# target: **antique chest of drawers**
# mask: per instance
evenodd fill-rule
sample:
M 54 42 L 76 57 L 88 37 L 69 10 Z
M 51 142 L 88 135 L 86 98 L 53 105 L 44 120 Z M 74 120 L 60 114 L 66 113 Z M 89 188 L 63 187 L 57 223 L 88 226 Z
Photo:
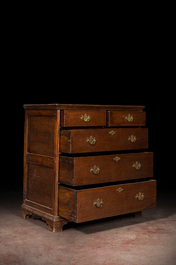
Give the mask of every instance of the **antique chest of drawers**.
M 38 215 L 48 224 L 51 231 L 61 231 L 64 225 L 69 221 L 78 223 L 108 217 L 130 213 L 134 213 L 137 217 L 143 210 L 156 207 L 156 182 L 153 178 L 153 153 L 147 151 L 148 147 L 148 130 L 146 127 L 146 114 L 143 106 L 94 105 L 62 104 L 45 104 L 35 105 L 24 105 L 25 113 L 24 156 L 24 170 L 22 214 L 23 218 L 28 218 L 34 214 Z

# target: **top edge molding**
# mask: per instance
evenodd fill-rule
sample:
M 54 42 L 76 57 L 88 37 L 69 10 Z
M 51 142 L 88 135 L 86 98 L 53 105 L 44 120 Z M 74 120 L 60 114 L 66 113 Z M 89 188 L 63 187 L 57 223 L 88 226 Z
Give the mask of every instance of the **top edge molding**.
M 23 105 L 24 109 L 38 109 L 43 110 L 47 109 L 58 110 L 71 110 L 90 109 L 109 110 L 127 110 L 142 111 L 145 107 L 146 106 L 132 105 L 103 105 L 85 104 L 25 104 Z

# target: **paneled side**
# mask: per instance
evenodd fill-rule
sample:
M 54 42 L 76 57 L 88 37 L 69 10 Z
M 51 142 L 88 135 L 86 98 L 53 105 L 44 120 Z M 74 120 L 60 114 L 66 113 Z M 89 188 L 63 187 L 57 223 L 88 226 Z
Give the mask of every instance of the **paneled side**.
M 54 173 L 54 169 L 52 168 L 40 166 L 38 165 L 28 164 L 28 171 L 27 196 L 27 200 L 34 202 L 41 205 L 41 206 L 48 207 L 52 209 L 53 201 L 53 197 L 52 195 L 53 191 L 54 179 L 53 177 Z
M 33 207 L 37 209 L 48 213 L 53 214 L 58 211 L 58 198 L 56 193 L 55 195 L 55 191 L 58 181 L 57 177 L 58 167 L 56 170 L 56 164 L 58 160 L 57 156 L 56 147 L 58 135 L 58 131 L 57 129 L 60 125 L 59 121 L 56 118 L 56 111 L 48 110 L 27 110 L 26 113 L 26 121 L 28 121 L 26 128 L 27 135 L 25 145 L 26 147 L 24 151 L 24 165 L 26 169 L 24 173 L 24 185 L 25 189 L 24 200 L 24 204 Z
M 40 154 L 54 157 L 54 117 L 44 116 L 29 116 L 29 120 L 28 141 L 28 147 L 27 151 L 30 153 Z

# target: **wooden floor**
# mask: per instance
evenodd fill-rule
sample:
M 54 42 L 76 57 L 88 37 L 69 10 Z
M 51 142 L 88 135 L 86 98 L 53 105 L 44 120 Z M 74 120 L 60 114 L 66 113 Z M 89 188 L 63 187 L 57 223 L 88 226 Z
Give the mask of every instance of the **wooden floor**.
M 59 233 L 53 233 L 49 231 L 47 225 L 36 217 L 28 220 L 23 220 L 20 215 L 20 206 L 22 202 L 22 193 L 11 193 L 7 192 L 0 195 L 0 265 L 54 265 L 127 265 L 134 265 L 138 264 L 143 265 L 175 265 L 176 259 L 176 195 L 174 192 L 158 193 L 158 204 L 156 209 L 147 210 L 142 213 L 142 217 L 136 218 L 130 215 L 116 217 L 90 222 L 79 224 L 70 223 L 65 226 L 63 232 Z

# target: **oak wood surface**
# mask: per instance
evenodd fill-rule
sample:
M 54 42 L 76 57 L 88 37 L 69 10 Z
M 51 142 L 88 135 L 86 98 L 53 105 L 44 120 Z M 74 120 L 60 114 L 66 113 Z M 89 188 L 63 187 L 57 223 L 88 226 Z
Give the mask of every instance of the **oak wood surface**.
M 145 152 L 143 153 L 120 154 L 106 155 L 97 156 L 75 157 L 70 157 L 60 156 L 60 181 L 61 183 L 73 186 L 86 185 L 102 183 L 120 181 L 135 179 L 148 178 L 153 177 L 153 152 Z M 135 164 L 137 162 L 141 165 L 136 170 Z M 95 169 L 93 173 L 93 167 L 98 168 L 98 172 Z
M 144 111 L 142 110 L 146 107 L 145 106 L 133 105 L 103 105 L 85 104 L 60 104 L 54 103 L 56 104 L 24 104 L 24 109 L 29 109 L 40 110 L 45 109 L 43 110 L 50 109 L 48 110 L 57 109 L 72 109 L 70 110 L 79 109 L 87 109 L 94 110 L 92 109 L 98 110 L 96 109 L 101 110 L 105 109 L 108 110 L 129 110 Z
M 24 153 L 24 186 L 23 190 L 24 194 L 23 199 L 23 205 L 29 206 L 38 210 L 44 211 L 49 214 L 58 215 L 58 192 L 59 158 L 59 138 L 58 138 L 60 127 L 60 110 L 25 110 L 25 130 Z
M 51 231 L 61 231 L 64 224 L 69 221 L 80 222 L 122 214 L 133 212 L 140 212 L 145 209 L 155 206 L 156 200 L 156 182 L 151 180 L 143 182 L 139 182 L 143 177 L 144 179 L 153 177 L 153 153 L 142 152 L 142 149 L 148 148 L 148 128 L 136 128 L 146 126 L 144 106 L 139 106 L 72 104 L 25 104 L 24 149 L 24 168 L 22 216 L 25 218 L 37 214 L 48 224 Z M 143 192 L 145 196 L 144 200 L 140 201 L 135 198 L 137 192 Z M 119 181 L 129 181 L 134 179 L 138 182 L 118 185 Z M 102 207 L 96 208 L 95 203 L 98 199 L 102 199 Z M 138 170 L 132 165 L 137 162 L 141 164 L 141 168 Z M 133 117 L 132 121 L 125 119 L 128 115 Z M 114 189 L 123 188 L 122 192 L 115 192 Z M 101 187 L 95 189 L 92 184 L 100 185 Z M 120 156 L 120 160 L 113 160 L 115 156 Z M 108 186 L 110 182 L 118 184 L 113 186 Z M 82 185 L 92 187 L 82 189 Z M 62 184 L 66 184 L 71 187 L 63 187 Z M 132 137 L 134 141 L 129 140 L 132 135 Z M 125 151 L 130 150 L 130 153 Z
M 61 130 L 61 140 L 60 151 L 64 153 L 79 153 L 92 152 L 113 151 L 122 150 L 141 149 L 148 148 L 148 128 L 112 128 L 114 129 L 109 128 L 110 129 L 83 129 Z M 95 138 L 96 143 L 92 145 L 87 141 L 91 137 Z M 131 135 L 136 136 L 136 141 L 132 142 L 128 140 Z M 111 134 L 113 131 L 114 135 Z
M 44 116 L 38 116 L 34 115 L 36 116 L 29 116 L 28 119 L 28 140 L 27 151 L 30 153 L 45 155 L 54 157 L 54 123 L 55 119 L 54 117 Z
M 108 123 L 107 121 L 108 126 L 145 126 L 146 124 L 146 114 L 145 112 L 133 111 L 108 111 L 108 115 L 107 113 L 108 119 Z M 129 119 L 128 117 L 129 115 Z M 131 121 L 130 119 L 131 117 Z
M 61 126 L 64 127 L 74 127 L 79 126 L 83 127 L 94 126 L 106 126 L 106 111 L 104 110 L 82 110 L 63 110 L 61 113 Z M 86 122 L 86 118 L 85 120 L 84 115 L 90 116 L 89 117 L 89 118 Z
M 141 210 L 152 208 L 156 206 L 156 180 L 149 180 L 151 181 L 140 182 L 102 187 L 89 189 L 77 190 L 61 186 L 59 188 L 59 198 L 60 202 L 59 215 L 67 219 L 78 223 L 93 220 L 122 214 L 143 211 Z M 136 198 L 140 191 L 144 196 L 143 200 L 141 201 Z M 98 208 L 95 204 L 98 199 L 102 200 L 102 205 Z M 124 189 L 121 192 L 117 191 L 118 188 Z
M 53 192 L 54 178 L 53 180 L 54 171 L 52 168 L 29 164 L 28 167 L 28 180 L 27 199 L 29 200 L 37 203 L 51 208 L 52 210 L 53 204 L 53 195 L 52 197 Z

